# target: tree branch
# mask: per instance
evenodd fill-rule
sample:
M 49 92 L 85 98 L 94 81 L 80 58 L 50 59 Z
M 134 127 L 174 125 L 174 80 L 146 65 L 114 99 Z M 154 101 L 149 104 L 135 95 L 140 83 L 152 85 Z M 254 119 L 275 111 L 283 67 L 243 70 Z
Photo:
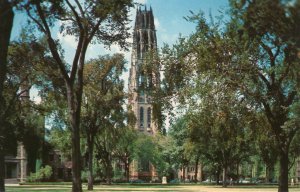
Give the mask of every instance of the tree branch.
M 287 107 L 292 104 L 294 99 L 297 94 L 297 91 L 291 91 L 288 95 L 286 101 L 284 102 L 284 106 Z
M 268 90 L 271 90 L 271 84 L 270 83 L 264 75 L 259 71 L 258 70 L 258 74 L 260 78 L 265 84 L 267 86 Z
M 83 10 L 81 5 L 78 0 L 75 0 L 75 2 L 77 5 L 80 11 L 82 17 L 86 16 L 85 15 L 85 12 Z
M 261 41 L 261 43 L 260 43 L 264 50 L 266 51 L 269 56 L 270 60 L 270 65 L 272 68 L 275 67 L 275 57 L 272 52 L 272 49 L 266 45 Z M 275 81 L 275 73 L 273 69 L 270 76 L 271 76 L 272 85 Z
M 72 5 L 69 0 L 66 0 L 66 2 L 70 8 L 74 16 L 75 16 L 76 22 L 78 25 L 80 33 L 79 36 L 79 40 L 77 46 L 76 52 L 73 60 L 71 72 L 70 77 L 71 84 L 73 84 L 75 80 L 76 72 L 77 74 L 78 63 L 80 56 L 81 52 L 82 54 L 82 49 L 84 37 L 84 31 L 85 31 L 83 26 L 81 22 L 81 19 L 75 9 Z
M 28 9 L 26 9 L 27 14 L 29 17 L 31 19 L 35 22 L 43 33 L 46 33 L 46 31 L 42 24 L 36 19 L 33 17 Z
M 92 39 L 99 28 L 100 24 L 102 23 L 102 19 L 99 19 L 95 26 L 93 28 L 89 36 L 88 37 L 88 42 L 91 42 Z
M 45 30 L 44 32 L 47 37 L 48 37 L 47 39 L 49 46 L 51 52 L 62 73 L 64 79 L 68 84 L 69 82 L 69 77 L 65 67 L 63 63 L 57 50 L 57 46 L 51 35 L 51 32 L 48 24 L 44 15 L 44 13 L 40 5 L 40 2 L 36 2 L 36 4 L 35 4 L 37 8 L 38 14 L 42 22 L 43 27 Z
M 285 78 L 286 78 L 290 70 L 291 63 L 289 62 L 287 62 L 287 66 L 284 72 L 285 73 L 282 73 L 278 81 L 279 84 L 281 84 L 281 83 L 284 79 Z

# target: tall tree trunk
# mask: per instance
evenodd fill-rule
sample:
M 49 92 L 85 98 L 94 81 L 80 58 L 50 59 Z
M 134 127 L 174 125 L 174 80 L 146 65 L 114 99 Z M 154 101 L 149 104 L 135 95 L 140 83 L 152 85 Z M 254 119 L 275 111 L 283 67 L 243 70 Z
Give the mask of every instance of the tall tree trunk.
M 219 180 L 220 182 L 220 169 L 219 167 L 216 173 L 216 184 L 219 185 L 220 184 Z
M 4 83 L 6 76 L 7 59 L 7 55 L 10 38 L 12 28 L 13 24 L 14 13 L 13 12 L 12 7 L 8 0 L 0 0 L 0 110 L 2 110 L 4 109 L 4 104 L 3 91 Z M 4 192 L 5 190 L 5 159 L 4 161 L 5 155 L 4 148 L 2 144 L 3 140 L 1 142 L 1 137 L 5 137 L 3 130 L 4 130 L 3 124 L 4 118 L 4 114 L 0 111 L 0 188 L 0 192 Z
M 8 48 L 10 39 L 11 32 L 13 24 L 14 13 L 13 12 L 12 7 L 8 0 L 0 0 L 0 49 L 0 97 L 2 97 L 3 91 L 3 84 L 6 77 L 7 57 Z
M 285 150 L 281 149 L 280 152 L 280 170 L 279 183 L 278 192 L 286 192 L 290 191 L 288 189 L 288 150 Z
M 126 182 L 129 182 L 129 159 L 127 156 L 125 159 L 125 172 Z
M 200 170 L 199 177 L 199 181 L 202 182 L 203 180 L 203 164 L 201 163 L 200 162 L 198 170 L 199 168 Z
M 77 125 L 73 125 L 72 128 L 73 128 L 72 135 L 72 182 L 72 191 L 75 192 L 82 192 L 81 179 L 81 165 L 80 141 L 79 126 Z M 73 116 L 72 120 L 72 124 L 73 124 L 75 120 Z
M 236 175 L 237 175 L 236 179 L 237 185 L 239 182 L 239 167 L 240 163 L 238 162 L 237 161 L 237 165 L 236 172 L 237 170 Z
M 195 172 L 194 179 L 195 177 L 194 181 L 197 182 L 198 181 L 197 176 L 198 178 L 198 166 L 199 160 L 199 156 L 197 156 L 195 164 Z
M 186 173 L 185 166 L 182 167 L 183 175 L 183 182 L 185 183 L 186 178 L 186 174 L 184 173 Z
M 75 95 L 74 90 L 70 87 L 72 86 L 67 86 L 68 102 L 69 113 L 71 126 L 72 130 L 71 138 L 72 142 L 72 192 L 82 192 L 81 179 L 81 162 L 80 141 L 80 132 L 79 128 L 80 118 L 80 111 L 78 108 L 78 104 L 75 100 L 74 95 Z
M 88 174 L 88 190 L 93 190 L 93 179 L 94 181 L 93 174 L 93 156 L 94 140 L 94 136 L 91 135 L 90 137 L 91 137 L 89 141 L 88 142 L 88 171 L 89 169 Z
M 5 179 L 5 162 L 4 153 L 0 152 L 0 192 L 5 192 L 5 181 L 4 183 Z
M 111 184 L 112 176 L 112 162 L 110 156 L 111 155 L 108 155 L 107 168 L 106 175 L 107 173 L 107 184 L 111 185 L 109 184 Z
M 274 168 L 273 167 L 275 166 L 273 166 L 269 164 L 270 165 L 266 165 L 266 174 L 265 178 L 266 176 L 265 182 L 268 183 L 270 182 L 272 173 Z
M 223 187 L 227 187 L 227 180 L 226 182 L 227 174 L 227 166 L 224 166 L 223 168 L 222 181 L 222 185 Z

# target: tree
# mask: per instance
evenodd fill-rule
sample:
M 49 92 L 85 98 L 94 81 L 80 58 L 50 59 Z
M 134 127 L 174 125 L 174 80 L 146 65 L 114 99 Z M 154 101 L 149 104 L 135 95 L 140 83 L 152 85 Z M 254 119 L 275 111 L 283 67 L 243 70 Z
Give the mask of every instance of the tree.
M 290 145 L 295 135 L 299 131 L 299 126 L 293 126 L 288 122 L 293 121 L 294 117 L 291 108 L 299 102 L 299 92 L 297 88 L 299 85 L 299 36 L 295 34 L 299 32 L 299 10 L 300 3 L 298 1 L 287 3 L 284 1 L 277 0 L 275 1 L 231 1 L 231 17 L 228 22 L 222 25 L 220 21 L 208 24 L 201 14 L 190 17 L 197 25 L 196 32 L 186 39 L 181 39 L 169 56 L 175 52 L 177 55 L 176 59 L 169 57 L 169 63 L 173 63 L 172 74 L 178 74 L 179 78 L 173 78 L 178 81 L 177 85 L 183 85 L 187 84 L 195 77 L 199 77 L 197 81 L 192 81 L 195 84 L 191 84 L 196 90 L 204 80 L 214 83 L 211 77 L 200 76 L 208 72 L 213 77 L 218 77 L 223 80 L 224 85 L 236 90 L 249 104 L 259 112 L 263 112 L 269 123 L 279 151 L 280 171 L 279 187 L 277 191 L 282 192 L 288 191 L 288 159 Z M 200 77 L 205 78 L 200 81 Z
M 300 127 L 296 126 L 289 126 L 289 122 L 293 120 L 293 116 L 292 107 L 299 102 L 299 92 L 297 88 L 299 81 L 299 65 L 299 59 L 298 55 L 300 42 L 299 36 L 295 34 L 299 33 L 300 3 L 298 0 L 291 5 L 287 5 L 284 1 L 276 1 L 252 2 L 233 5 L 233 11 L 239 23 L 236 28 L 240 27 L 240 39 L 236 33 L 235 37 L 244 43 L 235 43 L 236 48 L 242 48 L 243 53 L 238 52 L 238 66 L 233 67 L 234 70 L 238 69 L 241 71 L 250 70 L 249 75 L 240 77 L 246 79 L 245 83 L 239 84 L 238 89 L 254 101 L 264 112 L 275 138 L 279 153 L 280 170 L 279 185 L 278 192 L 284 192 L 288 191 L 288 181 L 289 155 L 290 145 L 294 138 Z M 244 11 L 236 11 L 242 7 Z M 231 80 L 237 81 L 236 76 Z
M 278 162 L 278 148 L 276 145 L 276 141 L 274 138 L 275 136 L 271 130 L 271 128 L 264 114 L 258 113 L 257 116 L 258 125 L 257 125 L 259 128 L 253 130 L 255 138 L 256 145 L 258 150 L 257 150 L 259 155 L 265 164 L 266 166 L 266 173 L 265 182 L 267 183 L 271 181 L 272 177 L 274 174 L 274 170 L 276 162 Z
M 15 103 L 20 105 L 17 114 L 19 114 L 18 124 L 16 125 L 20 131 L 19 136 L 19 141 L 21 141 L 25 148 L 27 156 L 28 168 L 28 172 L 36 172 L 36 160 L 42 158 L 42 152 L 44 141 L 45 132 L 44 131 L 44 118 L 41 114 L 39 110 L 37 110 L 40 103 L 31 102 L 29 92 L 31 88 L 38 80 L 40 76 L 34 69 L 35 63 L 47 62 L 42 60 L 47 59 L 45 59 L 43 51 L 34 49 L 32 49 L 32 40 L 28 32 L 24 29 L 23 29 L 18 40 L 14 41 L 10 43 L 8 58 L 8 81 L 14 82 L 16 95 L 19 95 L 19 101 Z
M 186 144 L 188 141 L 188 129 L 187 125 L 188 119 L 187 121 L 188 116 L 183 116 L 185 117 L 180 118 L 172 125 L 170 131 L 169 129 L 169 134 L 172 139 L 173 139 L 174 143 L 174 149 L 172 152 L 172 157 L 176 159 L 172 161 L 175 162 L 174 168 L 175 167 L 177 171 L 179 167 L 181 169 L 183 170 L 183 179 L 184 183 L 186 179 L 185 170 L 185 169 L 188 165 L 191 159 L 191 158 L 187 156 L 187 153 L 185 153 L 185 148 Z
M 146 171 L 146 172 L 150 170 L 151 165 L 154 167 L 159 177 L 161 177 L 166 174 L 167 167 L 161 152 L 163 149 L 161 145 L 159 145 L 160 136 L 158 133 L 156 136 L 148 135 L 144 133 L 138 133 L 137 139 L 135 140 L 134 147 L 134 159 L 139 163 L 139 167 L 140 171 Z
M 118 140 L 119 140 L 121 131 L 124 127 L 124 125 L 119 124 L 124 122 L 119 120 L 121 119 L 112 117 L 111 119 L 105 118 L 104 120 L 98 134 L 95 139 L 96 153 L 96 158 L 99 163 L 103 166 L 104 170 L 103 170 L 105 177 L 106 182 L 107 184 L 111 184 L 113 175 L 113 169 L 112 165 L 115 154 L 116 149 Z M 114 112 L 110 115 L 114 116 Z
M 177 145 L 174 144 L 176 144 L 176 140 L 168 134 L 168 135 L 162 134 L 164 135 L 159 135 L 158 143 L 160 151 L 160 155 L 163 161 L 164 165 L 164 169 L 162 173 L 159 173 L 163 176 L 167 176 L 167 177 L 169 181 L 177 178 L 178 174 L 179 164 L 179 162 L 177 162 L 178 156 Z
M 130 164 L 133 161 L 135 153 L 134 154 L 135 148 L 135 143 L 138 136 L 137 131 L 133 129 L 133 125 L 132 127 L 129 126 L 121 130 L 120 138 L 118 139 L 116 149 L 115 156 L 124 164 L 125 168 L 125 178 L 126 182 L 129 182 L 129 177 L 130 177 L 129 173 L 130 169 Z
M 188 125 L 190 132 L 191 141 L 195 142 L 206 159 L 221 166 L 223 173 L 223 186 L 227 187 L 228 175 L 228 168 L 233 166 L 234 164 L 238 164 L 246 158 L 249 158 L 251 150 L 251 145 L 249 136 L 250 130 L 250 126 L 248 123 L 250 115 L 246 106 L 243 102 L 238 100 L 235 95 L 230 95 L 229 90 L 227 90 L 221 93 L 215 92 L 218 88 L 215 87 L 211 93 L 207 93 L 210 97 L 200 99 L 202 104 L 198 107 L 198 111 L 191 112 Z
M 64 80 L 69 114 L 69 120 L 72 132 L 72 191 L 81 192 L 82 190 L 81 182 L 80 151 L 80 115 L 82 98 L 83 84 L 83 72 L 85 61 L 86 52 L 90 43 L 94 42 L 103 43 L 108 46 L 112 43 L 118 43 L 122 48 L 126 47 L 126 39 L 129 35 L 127 25 L 129 8 L 132 4 L 131 0 L 113 1 L 86 1 L 80 2 L 76 0 L 72 2 L 68 0 L 62 1 L 46 0 L 48 1 L 34 1 L 24 2 L 22 6 L 31 20 L 36 26 L 46 37 L 50 51 L 60 72 L 60 78 Z M 53 32 L 51 28 L 57 20 L 64 23 L 60 26 L 61 32 L 65 35 L 74 35 L 77 39 L 77 45 L 72 64 L 66 64 L 63 59 L 63 53 L 60 49 L 60 45 L 58 41 L 54 39 Z
M 226 187 L 227 170 L 233 163 L 237 163 L 247 157 L 248 153 L 242 153 L 250 150 L 245 150 L 248 139 L 247 127 L 247 123 L 251 110 L 246 107 L 246 103 L 240 94 L 231 87 L 225 84 L 224 80 L 218 76 L 219 71 L 202 70 L 198 63 L 200 59 L 195 51 L 198 49 L 206 49 L 205 45 L 200 44 L 196 45 L 192 43 L 198 37 L 192 35 L 189 40 L 181 38 L 176 46 L 172 48 L 166 47 L 162 50 L 165 58 L 163 58 L 165 71 L 164 88 L 167 92 L 171 92 L 171 96 L 174 95 L 179 107 L 186 111 L 185 118 L 185 125 L 178 127 L 188 127 L 185 129 L 189 130 L 184 137 L 191 145 L 197 147 L 203 155 L 206 160 L 216 165 L 214 166 L 223 168 L 223 183 Z M 222 47 L 225 51 L 230 50 L 226 47 Z M 183 137 L 178 140 L 183 143 Z M 213 55 L 209 59 L 215 60 Z M 200 62 L 208 62 L 207 57 L 206 60 Z M 182 130 L 174 132 L 177 134 Z M 211 33 L 215 32 L 215 27 Z M 196 158 L 198 154 L 194 154 Z M 219 173 L 219 168 L 216 172 Z
M 1 33 L 0 40 L 0 192 L 4 192 L 5 190 L 4 180 L 5 174 L 5 170 L 4 166 L 5 166 L 4 162 L 5 150 L 8 146 L 5 146 L 6 140 L 6 138 L 10 138 L 6 131 L 11 129 L 7 127 L 6 118 L 7 113 L 6 115 L 7 104 L 5 103 L 4 94 L 3 96 L 4 90 L 4 84 L 6 79 L 7 57 L 8 48 L 10 39 L 11 31 L 13 24 L 14 13 L 13 12 L 13 8 L 11 4 L 8 0 L 1 0 L 0 3 L 0 35 Z
M 93 190 L 93 157 L 95 138 L 100 130 L 105 128 L 105 122 L 108 118 L 112 121 L 116 121 L 115 125 L 120 126 L 120 125 L 124 118 L 123 114 L 122 105 L 124 101 L 123 82 L 120 77 L 124 69 L 125 62 L 122 54 L 116 54 L 112 56 L 106 55 L 93 60 L 89 61 L 84 71 L 84 96 L 85 102 L 82 116 L 83 120 L 82 127 L 84 131 L 87 141 L 88 165 L 88 190 Z

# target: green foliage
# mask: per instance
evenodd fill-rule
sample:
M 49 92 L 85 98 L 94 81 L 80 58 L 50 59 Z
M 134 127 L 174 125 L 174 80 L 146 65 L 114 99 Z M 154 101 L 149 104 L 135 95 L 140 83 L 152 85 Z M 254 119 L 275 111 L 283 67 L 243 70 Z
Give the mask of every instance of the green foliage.
M 70 152 L 71 144 L 70 140 L 71 134 L 70 130 L 66 129 L 56 128 L 54 127 L 50 130 L 48 138 L 49 143 L 57 149 L 65 155 L 63 156 L 71 156 L 71 150 Z
M 131 163 L 134 157 L 135 153 L 135 147 L 137 147 L 135 144 L 137 139 L 139 135 L 137 131 L 130 127 L 125 127 L 127 128 L 122 129 L 120 133 L 120 136 L 117 141 L 116 150 L 116 154 L 115 155 L 123 161 L 126 162 Z
M 27 181 L 30 182 L 44 181 L 49 180 L 53 173 L 52 171 L 52 167 L 48 165 L 45 165 L 47 166 L 43 167 L 40 169 L 35 173 L 29 173 L 31 174 L 27 177 Z
M 299 130 L 294 109 L 299 103 L 299 36 L 294 32 L 299 30 L 299 1 L 263 1 L 238 1 L 232 0 L 229 12 L 230 19 L 226 21 L 222 20 L 208 22 L 202 14 L 194 14 L 186 19 L 196 23 L 196 31 L 188 37 L 179 39 L 173 47 L 165 46 L 162 51 L 165 73 L 164 86 L 165 92 L 169 94 L 166 103 L 175 102 L 169 98 L 174 97 L 180 103 L 179 107 L 187 111 L 191 141 L 198 144 L 201 151 L 207 157 L 223 166 L 237 162 L 249 157 L 255 138 L 265 163 L 273 166 L 278 155 L 281 162 L 280 191 L 285 191 L 287 187 L 288 157 L 291 144 L 296 134 Z M 263 118 L 259 117 L 263 114 Z
M 170 141 L 173 145 L 172 144 L 171 149 L 168 150 L 170 154 L 169 155 L 170 161 L 175 169 L 179 169 L 182 166 L 186 166 L 191 159 L 192 156 L 187 156 L 187 153 L 185 153 L 185 147 L 187 146 L 186 144 L 188 141 L 187 116 L 184 116 L 176 121 L 171 127 L 168 134 L 170 137 L 169 136 Z
M 134 158 L 140 162 L 140 168 L 144 170 L 143 164 L 147 166 L 146 169 L 148 169 L 148 162 L 152 164 L 155 168 L 159 176 L 159 177 L 164 176 L 167 174 L 168 166 L 163 157 L 162 151 L 164 147 L 164 146 L 160 145 L 160 141 L 163 139 L 159 134 L 155 136 L 149 135 L 144 134 L 146 133 L 139 133 L 136 140 L 134 144 Z
M 83 89 L 84 101 L 82 115 L 83 123 L 82 121 L 81 128 L 86 139 L 87 153 L 89 159 L 87 163 L 92 165 L 94 149 L 94 145 L 96 145 L 95 151 L 96 153 L 96 159 L 104 168 L 104 170 L 109 182 L 112 176 L 112 155 L 115 153 L 118 141 L 122 133 L 125 126 L 124 121 L 126 117 L 126 114 L 123 109 L 124 99 L 125 95 L 123 89 L 123 80 L 119 79 L 124 69 L 125 62 L 123 54 L 115 54 L 111 56 L 107 55 L 88 61 L 83 74 L 84 90 Z M 88 169 L 92 169 L 90 165 Z

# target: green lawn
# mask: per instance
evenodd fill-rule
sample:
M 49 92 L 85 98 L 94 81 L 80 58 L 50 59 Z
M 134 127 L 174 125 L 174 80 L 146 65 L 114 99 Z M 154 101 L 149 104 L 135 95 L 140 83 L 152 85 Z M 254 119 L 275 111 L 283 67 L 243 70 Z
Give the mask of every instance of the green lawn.
M 254 185 L 230 186 L 227 188 L 223 188 L 220 186 L 211 185 L 191 184 L 170 185 L 152 184 L 133 184 L 135 185 L 127 184 L 118 184 L 114 185 L 94 185 L 94 192 L 103 191 L 117 191 L 122 192 L 120 191 L 133 192 L 149 191 L 160 192 L 179 192 L 183 191 L 198 192 L 229 192 L 233 191 L 240 192 L 260 192 L 264 191 L 269 192 L 277 192 L 277 186 L 259 185 Z M 22 185 L 16 186 L 18 185 L 12 186 L 6 186 L 6 191 L 9 192 L 52 192 L 66 192 L 71 191 L 71 183 L 40 183 L 38 184 Z M 294 186 L 290 188 L 290 192 L 300 192 L 300 186 Z M 84 191 L 87 192 L 86 183 L 83 186 Z

